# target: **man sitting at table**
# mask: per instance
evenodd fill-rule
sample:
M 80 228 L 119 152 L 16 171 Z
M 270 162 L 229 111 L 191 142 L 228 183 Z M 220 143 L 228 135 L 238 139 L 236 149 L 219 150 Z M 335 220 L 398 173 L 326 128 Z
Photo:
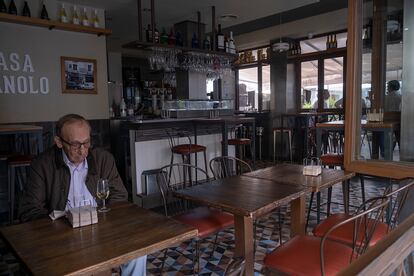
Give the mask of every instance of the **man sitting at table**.
M 95 196 L 98 179 L 104 178 L 109 180 L 110 186 L 109 202 L 122 201 L 127 201 L 127 192 L 118 173 L 113 156 L 109 152 L 99 149 L 91 148 L 90 125 L 88 121 L 80 115 L 69 114 L 60 118 L 56 126 L 56 135 L 54 139 L 55 145 L 38 156 L 31 164 L 27 187 L 20 202 L 19 214 L 22 222 L 46 216 L 55 210 L 64 210 L 81 205 L 86 201 L 96 206 Z M 123 275 L 146 275 L 146 255 L 122 265 L 121 270 Z

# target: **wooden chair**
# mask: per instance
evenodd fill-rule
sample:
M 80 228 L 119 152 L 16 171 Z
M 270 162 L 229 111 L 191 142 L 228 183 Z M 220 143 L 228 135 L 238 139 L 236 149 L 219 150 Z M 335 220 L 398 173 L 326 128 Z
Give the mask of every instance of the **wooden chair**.
M 408 184 L 393 191 L 386 189 L 384 196 L 389 199 L 389 205 L 387 209 L 388 214 L 379 222 L 371 240 L 370 246 L 374 245 L 381 239 L 391 230 L 395 228 L 398 222 L 399 215 L 405 203 L 408 193 L 414 184 L 414 180 Z M 313 235 L 320 237 L 324 236 L 328 229 L 335 225 L 352 217 L 352 215 L 341 213 L 337 213 L 329 217 L 324 221 L 316 226 L 313 230 Z M 346 224 L 336 231 L 331 233 L 329 239 L 341 242 L 350 245 L 353 243 L 352 234 L 353 229 L 351 224 Z M 367 223 L 373 223 L 372 221 Z
M 234 218 L 231 214 L 215 209 L 202 206 L 201 207 L 195 206 L 188 202 L 174 197 L 173 192 L 179 190 L 208 181 L 208 175 L 204 170 L 188 164 L 173 164 L 162 167 L 157 174 L 157 183 L 161 193 L 165 215 L 183 223 L 198 229 L 198 237 L 195 241 L 195 260 L 197 260 L 198 267 L 197 271 L 200 271 L 199 252 L 199 240 L 207 237 L 216 233 L 215 242 L 216 243 L 219 231 L 234 226 Z M 163 270 L 167 249 L 165 249 L 164 258 L 161 270 Z
M 271 253 L 265 256 L 264 263 L 268 271 L 267 275 L 271 275 L 275 272 L 290 275 L 323 275 L 335 275 L 365 252 L 380 219 L 383 215 L 389 200 L 386 196 L 372 199 L 366 203 L 367 209 L 359 208 L 359 213 L 333 226 L 321 237 L 306 235 L 298 235 L 277 248 Z M 329 238 L 331 233 L 337 230 L 346 224 L 350 224 L 354 226 L 353 237 L 354 243 L 350 246 L 334 241 Z M 372 221 L 375 223 L 367 224 L 368 220 Z M 361 227 L 367 231 L 360 231 Z

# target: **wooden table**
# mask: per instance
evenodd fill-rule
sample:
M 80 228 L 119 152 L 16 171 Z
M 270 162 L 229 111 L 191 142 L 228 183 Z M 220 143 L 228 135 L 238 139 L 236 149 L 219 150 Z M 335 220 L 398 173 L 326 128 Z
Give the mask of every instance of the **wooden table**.
M 385 160 L 392 160 L 393 144 L 393 134 L 394 130 L 398 127 L 399 123 L 397 122 L 369 122 L 366 120 L 361 120 L 361 129 L 368 131 L 373 131 L 384 132 L 384 156 Z M 339 121 L 334 121 L 316 124 L 317 138 L 317 154 L 318 158 L 321 154 L 322 138 L 322 130 L 329 131 L 344 131 L 344 120 L 337 120 Z
M 34 125 L 20 125 L 14 124 L 12 125 L 0 125 L 0 135 L 7 135 L 28 134 L 32 134 L 36 137 L 38 150 L 39 153 L 43 151 L 43 141 L 42 137 L 43 127 Z
M 235 218 L 235 256 L 244 256 L 246 260 L 246 268 L 245 275 L 253 275 L 254 270 L 253 239 L 253 219 L 265 214 L 282 205 L 290 203 L 291 209 L 291 236 L 299 234 L 305 234 L 306 214 L 306 209 L 305 198 L 307 194 L 332 186 L 336 183 L 344 181 L 355 175 L 351 172 L 345 172 L 340 170 L 324 169 L 322 175 L 315 177 L 307 176 L 303 176 L 302 171 L 303 167 L 300 165 L 284 164 L 248 173 L 243 175 L 214 181 L 175 192 L 176 196 L 182 198 L 209 206 L 224 210 L 233 214 Z
M 131 260 L 180 243 L 197 236 L 197 230 L 155 213 L 128 203 L 120 203 L 111 205 L 112 210 L 104 214 L 99 213 L 99 223 L 74 229 L 70 226 L 66 219 L 59 219 L 53 222 L 48 218 L 41 219 L 27 223 L 1 228 L 0 232 L 3 237 L 26 266 L 31 273 L 38 275 L 90 274 L 93 272 L 109 270 L 110 268 L 118 266 Z
M 254 259 L 253 222 L 254 218 L 268 213 L 278 207 L 293 201 L 292 212 L 299 214 L 304 217 L 299 219 L 304 221 L 305 209 L 304 201 L 300 200 L 307 194 L 311 192 L 312 188 L 307 186 L 282 184 L 269 180 L 246 176 L 237 176 L 233 177 L 214 181 L 175 192 L 176 196 L 182 198 L 209 206 L 221 209 L 233 214 L 235 219 L 235 256 L 245 256 L 246 264 L 245 275 L 254 275 Z M 303 203 L 303 207 L 298 205 Z M 302 212 L 298 209 L 303 208 Z

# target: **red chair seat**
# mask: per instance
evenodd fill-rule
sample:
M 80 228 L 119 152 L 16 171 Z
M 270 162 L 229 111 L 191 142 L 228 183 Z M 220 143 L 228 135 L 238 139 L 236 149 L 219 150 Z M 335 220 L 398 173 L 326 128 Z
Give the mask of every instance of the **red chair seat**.
M 7 160 L 8 165 L 30 165 L 32 161 L 34 158 L 34 156 L 30 155 L 16 155 L 14 156 L 8 157 Z
M 235 138 L 233 139 L 229 139 L 228 141 L 228 145 L 236 145 L 234 146 L 241 145 L 249 145 L 251 142 L 251 140 L 247 138 Z
M 330 216 L 325 220 L 316 226 L 313 230 L 313 234 L 318 237 L 322 237 L 330 228 L 339 223 L 351 217 L 351 215 L 346 214 L 342 213 L 338 213 Z M 336 229 L 330 234 L 328 238 L 348 245 L 352 246 L 353 240 L 354 223 L 352 222 L 344 225 Z M 369 246 L 373 246 L 388 233 L 388 225 L 382 222 L 378 222 L 376 226 L 375 230 L 369 243 Z M 364 234 L 365 228 L 362 224 L 359 228 L 359 232 L 357 235 L 358 239 L 355 244 L 360 247 Z M 372 219 L 368 219 L 368 230 L 374 223 Z
M 182 214 L 172 217 L 182 223 L 198 228 L 198 236 L 202 238 L 219 231 L 225 228 L 231 227 L 234 223 L 234 219 L 233 215 L 219 210 L 206 207 L 199 207 Z
M 269 254 L 264 259 L 264 264 L 269 268 L 290 275 L 297 275 L 310 276 L 314 275 L 321 276 L 320 259 L 320 244 L 321 240 L 319 237 L 309 236 L 295 236 L 295 237 L 282 245 Z M 352 249 L 349 247 L 337 242 L 326 240 L 324 248 L 325 271 L 326 275 L 335 275 L 344 268 L 349 265 Z
M 329 166 L 342 166 L 344 163 L 344 155 L 342 154 L 324 154 L 320 157 L 322 164 L 322 165 Z
M 194 153 L 206 151 L 206 147 L 201 145 L 193 144 L 182 144 L 172 147 L 172 151 L 177 154 L 186 155 Z

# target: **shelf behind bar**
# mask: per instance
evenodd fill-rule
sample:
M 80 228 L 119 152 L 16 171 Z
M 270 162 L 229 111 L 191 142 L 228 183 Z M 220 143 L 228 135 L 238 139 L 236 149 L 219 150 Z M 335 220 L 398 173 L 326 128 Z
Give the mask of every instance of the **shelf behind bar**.
M 132 49 L 147 49 L 151 47 L 171 48 L 180 50 L 184 52 L 195 52 L 207 54 L 211 54 L 225 56 L 232 58 L 236 60 L 238 58 L 238 54 L 234 54 L 209 50 L 197 48 L 193 48 L 177 46 L 173 45 L 154 43 L 145 42 L 137 41 L 133 41 L 122 45 L 123 48 Z
M 8 13 L 0 13 L 0 21 L 2 22 L 15 23 L 25 25 L 35 26 L 47 28 L 52 29 L 57 29 L 61 30 L 79 32 L 99 35 L 109 35 L 113 32 L 108 29 L 85 26 L 68 23 L 63 23 L 58 21 L 52 20 L 47 20 L 38 18 L 7 14 Z

